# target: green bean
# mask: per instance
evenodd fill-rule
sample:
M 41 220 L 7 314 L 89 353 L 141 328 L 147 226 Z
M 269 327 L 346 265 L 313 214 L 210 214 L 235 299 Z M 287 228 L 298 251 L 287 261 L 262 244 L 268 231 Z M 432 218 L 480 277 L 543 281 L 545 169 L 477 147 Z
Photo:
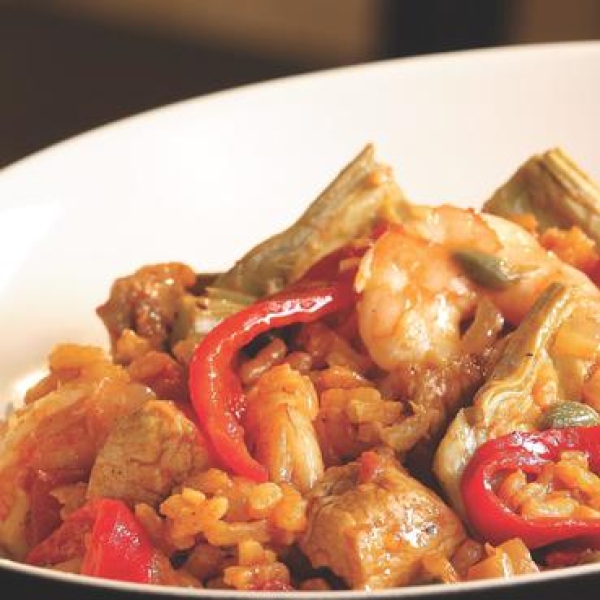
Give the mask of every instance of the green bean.
M 476 283 L 484 287 L 497 290 L 505 289 L 519 280 L 520 276 L 512 271 L 506 261 L 490 254 L 474 250 L 461 250 L 453 252 L 453 257 L 461 266 L 471 280 Z

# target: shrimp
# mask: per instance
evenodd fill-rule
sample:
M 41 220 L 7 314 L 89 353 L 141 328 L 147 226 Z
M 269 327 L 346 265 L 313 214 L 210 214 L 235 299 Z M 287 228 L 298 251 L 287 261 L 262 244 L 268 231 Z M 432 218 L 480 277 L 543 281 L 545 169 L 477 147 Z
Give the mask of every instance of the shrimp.
M 64 345 L 56 348 L 50 357 L 50 375 L 45 384 L 52 385 L 45 395 L 35 399 L 9 417 L 0 440 L 0 548 L 16 559 L 22 559 L 30 547 L 51 532 L 47 529 L 56 524 L 49 516 L 53 509 L 48 499 L 52 486 L 86 480 L 98 452 L 116 421 L 121 417 L 138 409 L 155 396 L 147 387 L 131 382 L 125 369 L 113 364 L 99 348 Z M 47 487 L 40 489 L 40 482 Z
M 358 319 L 361 336 L 372 358 L 383 370 L 390 371 L 408 365 L 444 365 L 461 354 L 461 326 L 471 319 L 481 298 L 488 297 L 507 321 L 517 326 L 543 291 L 552 281 L 579 287 L 587 294 L 598 295 L 598 291 L 585 275 L 561 261 L 541 246 L 534 237 L 518 225 L 495 216 L 479 214 L 470 209 L 442 206 L 437 208 L 415 207 L 412 218 L 401 227 L 392 229 L 379 239 L 361 261 L 355 284 L 362 297 L 358 305 Z M 514 283 L 501 290 L 491 289 L 473 282 L 454 257 L 456 250 L 471 250 L 493 256 L 509 265 L 518 276 Z
M 311 489 L 324 472 L 323 460 L 313 423 L 317 416 L 318 408 L 317 394 L 309 378 L 292 369 L 287 363 L 272 368 L 261 376 L 257 383 L 248 393 L 248 405 L 244 425 L 251 443 L 255 448 L 255 456 L 266 467 L 271 481 L 293 483 L 300 491 L 305 492 Z
M 414 414 L 388 429 L 384 442 L 400 452 L 410 451 L 425 438 L 431 447 L 448 422 L 481 384 L 489 371 L 493 345 L 501 331 L 505 320 L 512 325 L 518 325 L 545 289 L 554 281 L 577 288 L 581 319 L 596 323 L 600 332 L 598 304 L 600 293 L 584 274 L 559 260 L 556 256 L 542 248 L 535 238 L 517 225 L 500 218 L 450 206 L 436 208 L 415 207 L 411 218 L 401 227 L 393 228 L 377 240 L 361 261 L 355 284 L 362 296 L 357 307 L 359 330 L 363 341 L 374 362 L 394 378 L 397 395 L 409 399 Z M 458 250 L 476 251 L 492 257 L 510 266 L 518 276 L 502 289 L 492 289 L 474 281 L 455 257 Z M 431 451 L 422 445 L 419 452 L 429 460 Z M 573 378 L 574 387 L 580 386 L 582 378 L 579 372 Z M 572 359 L 562 360 L 563 369 L 571 369 Z
M 515 326 L 519 325 L 541 295 L 553 282 L 576 287 L 581 298 L 600 299 L 600 294 L 597 288 L 584 273 L 562 261 L 553 253 L 545 249 L 534 236 L 517 224 L 497 216 L 481 214 L 487 225 L 494 230 L 502 246 L 496 256 L 513 267 L 520 276 L 514 283 L 503 290 L 480 289 L 481 293 L 487 294 L 502 313 L 508 322 Z

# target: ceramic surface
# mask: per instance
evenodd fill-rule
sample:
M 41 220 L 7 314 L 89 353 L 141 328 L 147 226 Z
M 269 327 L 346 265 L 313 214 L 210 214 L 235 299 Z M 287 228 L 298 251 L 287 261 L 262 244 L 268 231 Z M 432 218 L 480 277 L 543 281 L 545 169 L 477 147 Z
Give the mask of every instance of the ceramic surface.
M 191 100 L 113 124 L 52 147 L 0 172 L 0 394 L 2 411 L 18 400 L 26 386 L 38 375 L 51 346 L 60 341 L 107 344 L 107 338 L 93 310 L 106 298 L 112 281 L 146 263 L 181 260 L 204 272 L 225 268 L 253 244 L 289 224 L 366 142 L 375 142 L 380 160 L 391 164 L 402 187 L 413 201 L 477 206 L 531 154 L 560 144 L 590 173 L 600 180 L 600 42 L 487 50 L 390 61 L 291 78 Z M 549 588 L 587 598 L 600 583 L 600 566 L 588 566 L 529 578 L 451 586 L 431 586 L 388 591 L 381 596 L 404 598 L 523 598 L 536 596 Z M 114 598 L 172 594 L 229 597 L 237 594 L 142 588 L 115 583 L 92 582 L 0 561 L 2 581 L 14 581 L 25 594 L 59 597 Z

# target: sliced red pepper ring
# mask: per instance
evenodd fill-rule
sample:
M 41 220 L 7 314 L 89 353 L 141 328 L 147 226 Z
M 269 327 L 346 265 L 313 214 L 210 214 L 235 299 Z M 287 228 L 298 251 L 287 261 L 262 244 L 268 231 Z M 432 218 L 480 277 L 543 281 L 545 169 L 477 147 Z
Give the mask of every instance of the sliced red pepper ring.
M 121 500 L 105 499 L 93 499 L 69 516 L 56 531 L 30 551 L 26 559 L 26 563 L 43 566 L 55 564 L 78 557 L 83 557 L 80 574 L 116 580 L 141 583 L 149 583 L 153 581 L 156 553 L 144 528 L 128 507 Z
M 239 351 L 259 335 L 269 330 L 293 324 L 310 322 L 351 306 L 355 300 L 352 277 L 342 277 L 337 283 L 322 287 L 305 286 L 291 289 L 256 303 L 225 320 L 208 333 L 195 350 L 190 366 L 189 383 L 191 400 L 198 417 L 198 421 L 217 456 L 225 466 L 237 474 L 259 482 L 267 481 L 267 471 L 250 455 L 244 439 L 244 431 L 240 421 L 245 408 L 245 399 L 240 380 L 234 371 L 234 361 Z
M 517 432 L 488 441 L 478 448 L 465 470 L 461 482 L 462 497 L 470 525 L 485 541 L 495 545 L 518 536 L 531 549 L 539 548 L 557 542 L 567 540 L 577 540 L 595 547 L 600 546 L 600 519 L 594 519 L 546 517 L 534 519 L 525 518 L 512 511 L 495 493 L 494 484 L 500 474 L 520 469 L 527 474 L 539 474 L 546 463 L 559 461 L 562 451 L 578 451 L 587 455 L 591 469 L 595 472 L 600 472 L 600 426 L 554 429 L 529 433 Z
M 381 237 L 392 225 L 387 222 L 379 222 L 364 245 L 356 246 L 351 244 L 338 249 L 320 259 L 290 288 L 278 294 L 258 302 L 223 321 L 207 334 L 195 350 L 189 369 L 189 385 L 190 397 L 201 428 L 221 464 L 235 473 L 258 482 L 267 481 L 266 469 L 250 455 L 244 439 L 244 431 L 240 421 L 245 409 L 245 398 L 239 379 L 234 371 L 234 361 L 239 351 L 259 335 L 272 329 L 300 323 L 308 323 L 350 307 L 356 302 L 356 295 L 353 288 L 356 269 L 352 267 L 343 269 L 344 261 L 360 259 L 368 249 L 369 243 Z M 321 285 L 321 281 L 334 282 Z

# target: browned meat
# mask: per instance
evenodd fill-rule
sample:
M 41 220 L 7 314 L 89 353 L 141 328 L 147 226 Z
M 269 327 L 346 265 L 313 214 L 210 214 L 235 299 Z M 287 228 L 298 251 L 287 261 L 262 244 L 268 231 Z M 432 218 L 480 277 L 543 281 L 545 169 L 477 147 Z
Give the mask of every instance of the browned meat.
M 436 554 L 448 557 L 465 536 L 460 520 L 435 494 L 407 474 L 393 458 L 366 451 L 358 461 L 341 467 L 331 467 L 310 495 L 308 514 L 308 527 L 300 545 L 315 567 L 328 567 L 355 589 L 371 589 L 395 587 L 417 582 L 422 578 L 421 569 L 422 559 L 427 555 Z
M 208 456 L 198 437 L 197 428 L 171 402 L 156 400 L 149 402 L 140 410 L 121 420 L 111 432 L 105 444 L 98 455 L 91 473 L 88 489 L 88 497 L 108 497 L 121 499 L 132 505 L 141 502 L 156 506 L 173 488 L 194 471 L 209 467 Z
M 0 547 L 13 558 L 22 559 L 44 531 L 59 524 L 59 507 L 49 494 L 52 488 L 63 483 L 86 480 L 98 453 L 118 422 L 154 399 L 154 394 L 147 387 L 131 381 L 125 368 L 113 364 L 100 348 L 64 344 L 54 349 L 49 359 L 50 373 L 43 383 L 36 386 L 28 404 L 11 415 L 4 427 L 0 443 Z
M 112 286 L 110 296 L 107 302 L 97 308 L 97 312 L 103 321 L 109 332 L 114 352 L 116 343 L 122 334 L 128 330 L 132 330 L 140 337 L 148 341 L 150 349 L 165 349 L 182 295 L 195 284 L 196 278 L 194 271 L 185 264 L 173 262 L 142 267 L 132 275 L 117 279 Z

